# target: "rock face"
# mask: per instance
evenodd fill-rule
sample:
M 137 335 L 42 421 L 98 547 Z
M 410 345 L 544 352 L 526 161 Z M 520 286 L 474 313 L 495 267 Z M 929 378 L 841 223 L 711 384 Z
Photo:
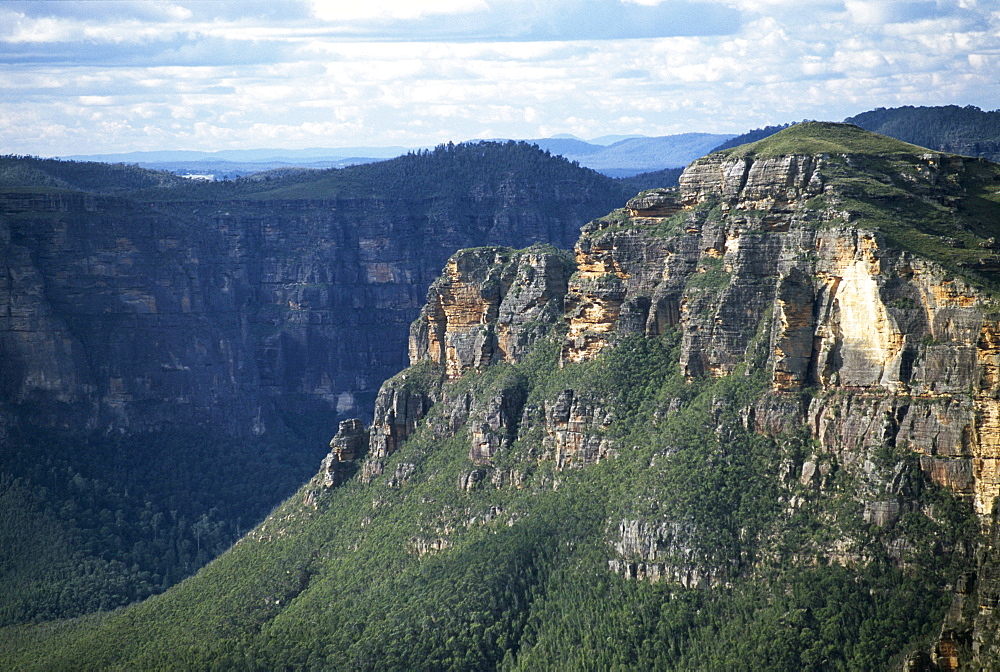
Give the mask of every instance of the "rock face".
M 720 152 L 695 162 L 682 174 L 679 190 L 653 190 L 631 200 L 626 208 L 586 225 L 575 247 L 575 273 L 555 253 L 486 248 L 455 254 L 428 293 L 428 302 L 411 331 L 411 362 L 428 359 L 444 366 L 449 379 L 499 361 L 512 361 L 563 312 L 568 329 L 561 356 L 565 363 L 589 360 L 620 336 L 638 332 L 654 336 L 676 326 L 682 332 L 681 367 L 689 377 L 730 374 L 753 348 L 764 347 L 775 394 L 794 400 L 806 389 L 813 390 L 811 403 L 789 402 L 824 447 L 847 461 L 879 445 L 906 445 L 921 455 L 921 464 L 934 480 L 974 499 L 978 513 L 988 517 L 1000 490 L 1000 387 L 995 300 L 935 263 L 900 248 L 882 232 L 852 225 L 851 184 L 839 178 L 858 158 L 824 155 L 754 156 Z M 609 424 L 600 411 L 568 390 L 542 410 L 549 444 L 561 467 L 578 455 L 586 464 L 610 451 L 593 429 Z M 937 154 L 923 154 L 883 178 L 889 185 L 898 180 L 936 206 L 953 203 L 978 164 Z M 763 427 L 776 421 L 762 409 L 756 421 Z M 761 343 L 760 316 L 765 316 L 769 342 Z
M 679 365 L 688 378 L 729 375 L 742 366 L 765 367 L 773 392 L 744 411 L 744 423 L 764 435 L 806 426 L 818 453 L 789 478 L 804 487 L 827 487 L 832 462 L 877 481 L 872 455 L 883 449 L 909 448 L 930 479 L 971 500 L 985 527 L 996 529 L 994 509 L 1000 490 L 1000 302 L 982 286 L 994 281 L 990 234 L 997 222 L 964 225 L 949 231 L 932 223 L 964 216 L 958 205 L 965 195 L 994 192 L 1000 173 L 983 162 L 929 153 L 872 158 L 846 152 L 771 156 L 729 152 L 699 159 L 682 174 L 679 191 L 660 190 L 640 195 L 621 210 L 585 225 L 574 251 L 575 272 L 566 274 L 541 256 L 477 249 L 455 255 L 430 291 L 428 304 L 411 333 L 411 360 L 428 359 L 443 366 L 449 378 L 520 356 L 496 335 L 522 333 L 529 322 L 553 323 L 559 288 L 564 287 L 562 363 L 587 362 L 628 334 L 660 335 L 673 328 L 680 331 Z M 472 431 L 471 459 L 484 466 L 519 432 L 540 431 L 543 448 L 537 458 L 554 460 L 556 471 L 612 457 L 617 447 L 604 431 L 615 422 L 598 400 L 568 388 L 540 404 L 526 404 L 513 435 L 512 406 L 497 396 Z M 706 587 L 725 581 L 728 569 L 703 567 L 689 557 L 691 530 L 629 519 L 618 521 L 610 570 L 632 577 Z M 864 522 L 885 529 L 906 513 L 904 495 L 912 478 L 899 468 L 877 487 L 858 512 Z M 981 633 L 987 617 L 954 617 L 949 628 Z M 977 592 L 988 617 L 1000 593 L 995 580 Z M 950 636 L 942 637 L 936 657 L 942 666 L 959 655 Z M 465 472 L 459 486 L 468 490 L 489 477 L 487 467 Z M 846 564 L 858 559 L 833 542 L 826 557 Z M 465 399 L 452 433 L 469 417 L 476 401 Z M 504 309 L 518 285 L 531 299 Z M 983 571 L 1000 566 L 992 551 Z M 543 283 L 510 280 L 542 276 Z M 978 633 L 984 650 L 993 643 Z
M 0 415 L 70 432 L 134 432 L 164 429 L 172 424 L 209 425 L 233 435 L 253 435 L 292 425 L 368 411 L 379 382 L 403 368 L 408 327 L 423 303 L 426 290 L 454 249 L 486 244 L 521 245 L 544 242 L 568 248 L 577 237 L 580 224 L 613 206 L 618 195 L 590 193 L 588 185 L 526 183 L 526 177 L 511 173 L 500 184 L 476 183 L 470 193 L 414 198 L 397 197 L 224 200 L 143 203 L 133 199 L 28 187 L 0 194 Z M 562 265 L 552 256 L 552 274 L 530 280 L 504 276 L 503 283 L 524 283 L 542 307 L 550 294 L 561 301 Z M 495 335 L 483 357 L 515 356 L 530 337 L 523 329 Z M 522 309 L 511 296 L 505 309 Z M 467 356 L 473 344 L 458 349 Z
M 574 390 L 568 389 L 559 394 L 553 401 L 545 403 L 543 409 L 545 435 L 543 439 L 544 454 L 554 460 L 557 469 L 593 464 L 614 454 L 614 445 L 604 434 L 614 419 L 613 415 L 604 409 L 600 402 L 576 394 Z
M 369 480 L 383 472 L 385 459 L 398 450 L 404 440 L 415 432 L 419 423 L 424 417 L 436 399 L 425 392 L 425 386 L 412 386 L 407 384 L 407 374 L 403 373 L 383 384 L 375 403 L 374 419 L 370 428 L 369 459 L 365 461 L 362 474 L 363 479 Z
M 429 289 L 427 302 L 411 328 L 410 345 L 410 364 L 426 359 L 443 365 L 449 378 L 456 378 L 469 369 L 480 369 L 498 361 L 518 361 L 535 341 L 546 334 L 551 325 L 561 313 L 569 274 L 569 262 L 565 255 L 554 248 L 537 247 L 518 252 L 502 248 L 486 248 L 465 250 L 453 256 L 446 264 L 443 275 Z
M 696 559 L 693 549 L 697 531 L 676 523 L 651 524 L 645 521 L 623 520 L 618 524 L 617 537 L 613 544 L 617 558 L 609 560 L 609 569 L 628 578 L 639 580 L 658 581 L 663 580 L 679 584 L 687 588 L 707 588 L 720 583 L 726 577 L 723 572 L 708 570 Z
M 729 374 L 755 344 L 761 315 L 771 315 L 768 365 L 776 394 L 794 395 L 807 388 L 817 392 L 802 419 L 828 450 L 848 454 L 883 443 L 907 445 L 924 456 L 922 463 L 936 481 L 974 497 L 977 511 L 988 516 L 998 495 L 997 437 L 996 318 L 990 315 L 995 300 L 938 265 L 899 249 L 881 233 L 837 222 L 845 214 L 837 205 L 818 207 L 809 200 L 820 197 L 836 205 L 841 187 L 824 175 L 824 156 L 789 156 L 764 159 L 720 154 L 695 162 L 682 176 L 679 197 L 686 209 L 659 222 L 670 236 L 650 229 L 657 219 L 644 216 L 624 226 L 609 217 L 589 224 L 576 247 L 577 272 L 571 278 L 566 304 L 569 328 L 563 359 L 574 362 L 592 358 L 618 335 L 628 333 L 655 334 L 674 324 L 682 330 L 681 366 L 689 376 Z M 968 169 L 960 162 L 930 154 L 921 159 L 928 171 L 937 171 L 943 161 L 959 174 Z M 946 201 L 945 192 L 927 197 Z M 935 172 L 930 184 L 945 181 Z
M 369 435 L 360 419 L 351 419 L 340 422 L 338 432 L 330 442 L 331 452 L 322 460 L 320 472 L 323 476 L 323 485 L 328 488 L 341 485 L 352 473 L 354 465 L 356 459 L 363 456 L 369 441 Z

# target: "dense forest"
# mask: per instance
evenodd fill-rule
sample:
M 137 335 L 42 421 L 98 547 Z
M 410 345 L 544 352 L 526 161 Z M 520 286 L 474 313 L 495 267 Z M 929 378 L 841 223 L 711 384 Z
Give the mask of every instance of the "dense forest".
M 280 501 L 294 492 L 323 454 L 323 445 L 305 446 L 294 436 L 249 440 L 203 431 L 140 434 L 108 440 L 94 438 L 72 441 L 63 433 L 33 431 L 30 437 L 17 428 L 9 433 L 2 459 L 0 490 L 5 513 L 0 519 L 0 581 L 6 587 L 0 600 L 0 623 L 6 624 L 57 619 L 114 608 L 160 592 L 197 570 L 240 538 Z M 261 493 L 260 481 L 267 481 L 266 494 Z

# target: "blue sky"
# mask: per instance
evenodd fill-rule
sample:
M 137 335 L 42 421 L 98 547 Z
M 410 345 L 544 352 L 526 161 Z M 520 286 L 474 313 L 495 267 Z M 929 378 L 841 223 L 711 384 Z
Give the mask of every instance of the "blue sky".
M 275 0 L 33 1 L 0 0 L 0 152 L 48 156 L 167 149 L 212 150 L 263 147 L 424 146 L 477 138 L 538 138 L 567 132 L 586 139 L 613 134 L 663 135 L 686 132 L 739 133 L 754 127 L 805 119 L 837 120 L 875 107 L 954 104 L 1000 109 L 1000 4 L 993 0 Z

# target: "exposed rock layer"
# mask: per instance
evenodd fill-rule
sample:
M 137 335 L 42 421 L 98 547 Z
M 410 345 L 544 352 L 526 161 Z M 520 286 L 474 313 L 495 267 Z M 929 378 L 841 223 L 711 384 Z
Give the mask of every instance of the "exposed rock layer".
M 841 171 L 865 160 L 850 156 L 798 155 L 761 158 L 720 154 L 698 161 L 683 173 L 679 192 L 653 191 L 631 200 L 627 209 L 587 224 L 575 248 L 575 270 L 565 285 L 563 363 L 587 361 L 628 333 L 658 335 L 673 327 L 681 331 L 680 367 L 688 377 L 727 375 L 746 364 L 766 367 L 774 392 L 744 412 L 746 425 L 770 435 L 806 425 L 820 452 L 789 477 L 808 487 L 827 488 L 833 462 L 871 479 L 871 500 L 863 502 L 859 515 L 868 524 L 887 529 L 905 514 L 913 476 L 900 469 L 880 476 L 870 458 L 881 448 L 906 448 L 919 454 L 918 466 L 934 481 L 971 500 L 985 526 L 994 526 L 993 509 L 1000 492 L 1000 342 L 996 297 L 865 223 L 867 213 L 853 199 L 858 188 Z M 411 339 L 411 354 L 446 364 L 451 377 L 504 358 L 474 343 L 465 356 L 443 344 L 509 328 L 485 286 L 510 261 L 500 258 L 494 267 L 461 268 L 461 254 L 450 265 Z M 541 459 L 555 459 L 557 469 L 596 462 L 616 451 L 602 433 L 614 421 L 599 405 L 569 389 L 540 405 L 525 406 L 519 430 L 542 427 Z M 687 557 L 686 530 L 641 520 L 621 520 L 609 568 L 630 577 L 702 586 L 726 580 L 727 568 L 710 569 Z M 905 198 L 888 192 L 877 197 L 898 212 L 947 211 L 957 220 L 965 182 L 979 167 L 960 158 L 925 153 L 863 187 L 878 192 L 881 185 L 908 184 Z M 932 657 L 943 669 L 965 655 L 956 642 L 975 639 L 980 650 L 998 646 L 984 632 L 1000 592 L 993 577 L 999 564 L 994 544 L 983 548 L 983 584 L 968 596 L 982 603 L 978 617 L 954 611 Z M 480 430 L 472 458 L 487 466 L 499 443 Z M 824 557 L 844 565 L 864 560 L 842 543 L 832 541 Z M 488 478 L 483 467 L 465 474 L 465 489 Z M 939 244 L 958 248 L 969 244 L 944 235 Z M 982 239 L 975 246 L 989 251 L 993 241 Z M 988 269 L 988 261 L 967 268 Z
M 454 199 L 359 199 L 146 203 L 89 194 L 4 192 L 0 197 L 0 333 L 0 404 L 6 412 L 34 424 L 75 432 L 160 430 L 173 423 L 206 424 L 236 435 L 258 434 L 292 423 L 368 411 L 378 383 L 404 367 L 400 346 L 433 278 L 454 249 L 476 245 L 546 242 L 569 248 L 582 222 L 613 205 L 605 195 L 582 195 L 560 186 L 530 192 L 515 180 L 498 190 L 484 184 L 459 207 Z M 497 334 L 496 348 L 507 353 L 524 347 L 517 334 Z

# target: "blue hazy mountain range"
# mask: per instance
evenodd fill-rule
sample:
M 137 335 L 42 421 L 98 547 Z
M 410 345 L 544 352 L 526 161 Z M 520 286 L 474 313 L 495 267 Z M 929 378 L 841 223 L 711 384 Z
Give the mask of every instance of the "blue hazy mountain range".
M 114 154 L 80 155 L 61 157 L 66 159 L 130 164 L 182 174 L 212 175 L 216 178 L 235 177 L 267 170 L 296 168 L 315 169 L 335 168 L 383 160 L 422 148 L 392 147 L 355 147 L 333 148 L 221 150 L 212 152 L 185 150 L 144 151 Z M 571 136 L 527 140 L 543 149 L 613 177 L 623 177 L 670 168 L 679 168 L 704 155 L 733 136 L 729 135 L 701 133 L 686 133 L 656 137 L 634 136 L 604 136 L 588 142 Z

